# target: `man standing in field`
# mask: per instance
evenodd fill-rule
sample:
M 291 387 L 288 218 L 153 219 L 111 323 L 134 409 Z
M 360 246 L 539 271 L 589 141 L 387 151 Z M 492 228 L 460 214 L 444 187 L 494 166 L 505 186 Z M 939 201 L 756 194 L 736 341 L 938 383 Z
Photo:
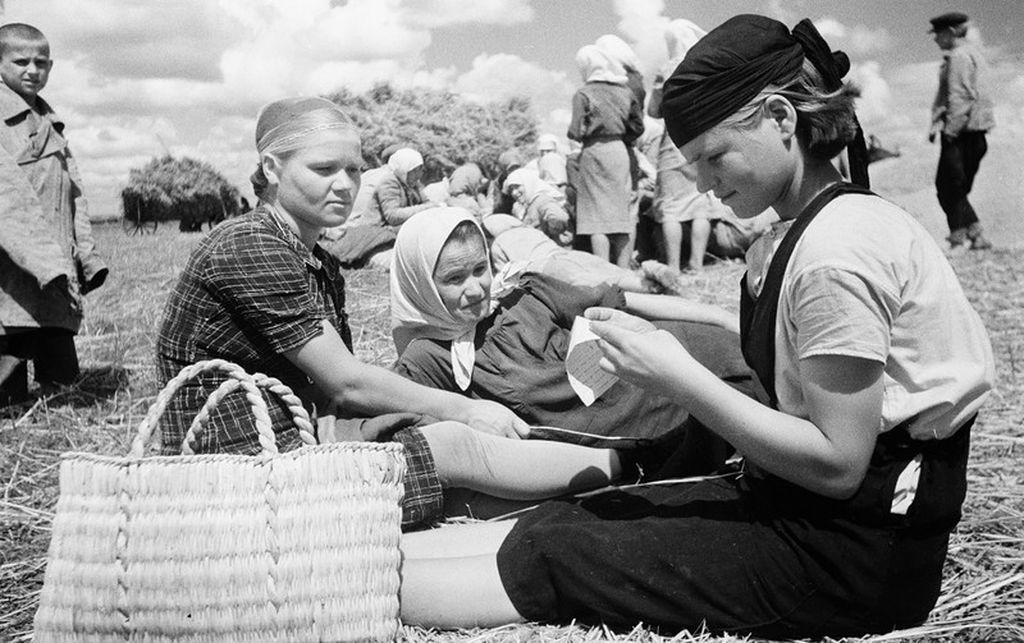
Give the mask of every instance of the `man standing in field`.
M 52 65 L 48 41 L 38 29 L 27 24 L 13 23 L 0 26 L 0 166 L 0 407 L 27 398 L 27 360 L 33 360 L 35 378 L 45 391 L 57 385 L 72 383 L 80 374 L 74 339 L 82 320 L 82 295 L 102 285 L 109 271 L 96 253 L 79 173 L 63 133 L 64 125 L 46 101 L 37 96 L 46 84 Z
M 980 162 L 987 150 L 986 132 L 994 126 L 993 106 L 985 85 L 986 63 L 980 52 L 966 39 L 968 16 L 959 12 L 952 12 L 930 19 L 935 42 L 944 53 L 937 92 L 932 109 L 932 123 L 928 141 L 933 142 L 938 135 L 941 139 L 941 151 L 935 183 L 939 202 L 946 215 L 950 233 L 948 240 L 953 250 L 966 246 L 976 250 L 991 248 L 991 243 L 982 235 L 982 227 L 968 199 Z

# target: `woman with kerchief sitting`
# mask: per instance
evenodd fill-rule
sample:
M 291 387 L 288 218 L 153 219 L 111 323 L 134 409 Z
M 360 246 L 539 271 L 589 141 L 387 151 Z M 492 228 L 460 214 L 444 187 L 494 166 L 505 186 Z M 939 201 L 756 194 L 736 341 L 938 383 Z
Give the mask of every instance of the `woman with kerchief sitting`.
M 733 315 L 721 309 L 671 296 L 626 292 L 615 286 L 577 287 L 543 274 L 527 274 L 499 300 L 492 300 L 490 263 L 483 232 L 470 213 L 458 208 L 437 208 L 412 217 L 398 234 L 391 272 L 392 329 L 399 355 L 396 371 L 419 383 L 506 405 L 533 426 L 529 437 L 577 442 L 585 445 L 613 447 L 622 451 L 657 446 L 634 453 L 648 477 L 654 474 L 671 445 L 707 437 L 692 422 L 685 406 L 619 381 L 589 406 L 584 405 L 567 378 L 565 363 L 573 320 L 589 307 L 599 305 L 626 310 L 657 320 L 690 348 L 718 376 L 742 388 L 749 382 L 749 373 L 739 353 Z M 722 462 L 730 449 L 720 440 L 709 453 L 695 444 L 679 454 L 688 463 L 671 474 L 706 472 Z

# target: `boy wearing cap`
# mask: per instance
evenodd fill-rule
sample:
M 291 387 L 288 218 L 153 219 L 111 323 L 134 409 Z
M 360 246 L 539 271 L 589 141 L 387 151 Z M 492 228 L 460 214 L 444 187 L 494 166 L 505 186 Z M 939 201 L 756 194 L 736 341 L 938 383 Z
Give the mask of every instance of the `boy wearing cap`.
M 27 398 L 27 359 L 33 359 L 35 379 L 44 387 L 72 383 L 80 373 L 74 339 L 82 320 L 82 294 L 103 284 L 108 269 L 96 255 L 78 170 L 63 134 L 64 123 L 38 94 L 46 85 L 52 65 L 48 41 L 38 29 L 27 24 L 13 23 L 0 26 L 0 169 L 0 406 Z
M 968 199 L 981 160 L 987 151 L 986 132 L 994 126 L 993 106 L 985 85 L 986 64 L 980 52 L 966 40 L 968 16 L 959 12 L 950 12 L 931 19 L 935 43 L 943 50 L 944 59 L 940 71 L 938 88 L 932 108 L 932 123 L 929 135 L 930 143 L 940 136 L 941 150 L 935 183 L 939 202 L 946 215 L 950 233 L 948 240 L 952 249 L 967 246 L 973 249 L 988 249 L 992 244 L 982 235 L 982 227 Z

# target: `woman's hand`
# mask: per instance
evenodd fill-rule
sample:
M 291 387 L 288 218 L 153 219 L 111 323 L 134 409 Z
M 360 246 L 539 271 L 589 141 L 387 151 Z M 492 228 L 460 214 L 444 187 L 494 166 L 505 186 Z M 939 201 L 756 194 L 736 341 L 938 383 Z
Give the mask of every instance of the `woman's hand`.
M 507 438 L 516 439 L 528 437 L 530 430 L 529 425 L 508 408 L 496 402 L 487 400 L 474 400 L 465 398 L 466 408 L 459 420 L 478 431 Z
M 642 388 L 663 391 L 670 379 L 667 375 L 693 361 L 692 357 L 673 335 L 666 331 L 660 330 L 648 321 L 621 311 L 607 308 L 595 307 L 585 311 L 586 318 L 590 320 L 593 332 L 601 339 L 600 346 L 604 355 L 599 365 L 606 370 Z

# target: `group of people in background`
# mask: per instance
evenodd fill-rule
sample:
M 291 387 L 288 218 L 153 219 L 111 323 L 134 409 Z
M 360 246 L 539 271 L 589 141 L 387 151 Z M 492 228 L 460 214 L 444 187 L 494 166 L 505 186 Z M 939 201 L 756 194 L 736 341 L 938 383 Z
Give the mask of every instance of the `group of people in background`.
M 424 159 L 416 149 L 395 144 L 381 151 L 383 165 L 365 172 L 352 217 L 342 226 L 326 233 L 329 249 L 344 265 L 388 267 L 395 234 L 410 213 L 442 204 L 469 208 L 481 221 L 492 214 L 512 215 L 527 227 L 538 229 L 560 246 L 584 251 L 627 270 L 654 259 L 668 266 L 669 274 L 678 274 L 681 268 L 699 272 L 709 254 L 719 258 L 739 258 L 776 217 L 770 210 L 750 221 L 741 220 L 711 194 L 698 190 L 693 173 L 660 125 L 661 83 L 704 32 L 688 20 L 673 20 L 664 34 L 670 58 L 655 80 L 649 98 L 640 60 L 627 42 L 609 33 L 578 49 L 576 60 L 583 84 L 573 96 L 571 119 L 566 135 L 575 149 L 564 155 L 557 135 L 545 132 L 536 140 L 536 156 L 527 160 L 519 149 L 507 150 L 486 172 L 479 162 L 468 162 L 431 184 L 420 183 Z M 506 227 L 505 222 L 486 227 Z
M 225 359 L 284 381 L 316 415 L 319 439 L 394 441 L 405 447 L 401 618 L 428 627 L 492 626 L 527 620 L 721 631 L 785 638 L 858 636 L 922 623 L 937 600 L 948 543 L 965 496 L 970 433 L 994 378 L 988 335 L 941 249 L 912 215 L 868 190 L 864 136 L 857 121 L 847 55 L 832 50 L 808 19 L 791 28 L 763 16 L 739 15 L 706 34 L 674 35 L 676 65 L 652 89 L 664 127 L 653 172 L 634 148 L 644 132 L 645 89 L 638 63 L 624 41 L 605 36 L 576 55 L 584 83 L 574 97 L 569 137 L 582 147 L 562 172 L 547 137 L 534 166 L 509 154 L 489 183 L 479 164 L 454 169 L 439 197 L 423 197 L 423 154 L 406 144 L 387 151 L 383 167 L 364 173 L 361 134 L 342 106 L 319 97 L 290 97 L 263 106 L 255 124 L 255 209 L 218 225 L 197 245 L 168 297 L 156 342 L 157 372 L 162 383 L 201 359 Z M 1 224 L 3 363 L 35 357 L 38 379 L 51 329 L 68 345 L 81 320 L 81 294 L 102 284 L 107 270 L 94 259 L 78 178 L 58 120 L 38 95 L 52 64 L 43 34 L 26 25 L 0 26 L 3 195 Z M 630 265 L 644 182 L 652 173 L 659 224 L 674 245 L 676 225 L 689 227 L 691 253 L 712 243 L 706 222 L 753 221 L 769 210 L 784 224 L 736 243 L 754 246 L 740 287 L 740 315 L 678 297 L 645 294 Z M 987 246 L 966 199 L 991 119 L 955 106 L 971 57 L 956 52 L 960 14 L 933 19 L 940 46 L 951 44 L 935 113 L 944 140 L 940 173 L 958 178 L 957 190 L 942 197 L 961 217 L 950 223 L 952 245 Z M 365 363 L 354 356 L 339 247 L 354 256 L 353 247 L 390 268 L 391 328 L 399 361 L 392 369 Z M 584 316 L 599 339 L 602 367 L 620 379 L 591 409 L 566 382 L 564 368 L 573 321 Z M 196 449 L 201 452 L 252 454 L 260 450 L 237 391 L 213 411 Z M 196 414 L 223 380 L 210 372 L 191 381 L 166 409 L 163 451 L 174 453 Z M 453 505 L 545 501 L 515 520 L 427 529 L 453 513 Z M 722 475 L 698 481 L 608 490 L 580 498 L 566 494 L 624 481 L 671 478 L 709 470 Z M 300 445 L 286 406 L 274 403 L 269 414 L 282 451 Z M 851 183 L 833 161 L 848 149 Z M 36 231 L 52 256 L 36 255 Z

